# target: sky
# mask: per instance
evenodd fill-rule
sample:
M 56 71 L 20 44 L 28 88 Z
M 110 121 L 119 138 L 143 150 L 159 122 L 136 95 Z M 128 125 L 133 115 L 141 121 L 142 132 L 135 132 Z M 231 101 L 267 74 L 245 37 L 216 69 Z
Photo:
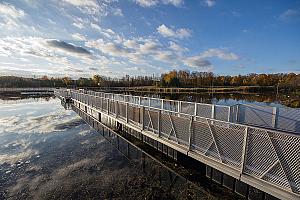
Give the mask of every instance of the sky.
M 51 76 L 89 77 L 95 74 L 114 77 L 145 75 L 158 75 L 174 69 L 181 70 L 213 72 L 220 75 L 231 75 L 255 73 L 286 73 L 291 72 L 300 73 L 300 0 L 253 0 L 249 1 L 233 0 L 87 0 L 0 0 L 0 75 L 15 75 L 28 77 L 45 75 Z

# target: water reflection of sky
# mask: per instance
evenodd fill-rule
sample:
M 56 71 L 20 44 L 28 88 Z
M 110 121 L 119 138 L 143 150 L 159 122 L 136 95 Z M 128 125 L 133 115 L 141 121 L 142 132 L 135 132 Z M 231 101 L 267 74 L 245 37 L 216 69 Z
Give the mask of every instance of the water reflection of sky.
M 152 186 L 158 182 L 157 177 L 143 175 L 131 165 L 129 161 L 113 147 L 98 133 L 93 130 L 80 119 L 75 112 L 64 110 L 60 104 L 59 100 L 50 98 L 49 100 L 39 99 L 29 99 L 13 101 L 0 101 L 0 199 L 78 199 L 95 198 L 99 199 L 116 198 L 118 199 L 123 198 L 141 199 L 150 198 L 163 199 L 184 198 L 188 195 L 194 195 L 194 197 L 212 198 L 212 196 L 191 186 L 178 182 L 171 191 L 169 186 L 165 184 L 166 190 L 162 190 L 161 187 Z

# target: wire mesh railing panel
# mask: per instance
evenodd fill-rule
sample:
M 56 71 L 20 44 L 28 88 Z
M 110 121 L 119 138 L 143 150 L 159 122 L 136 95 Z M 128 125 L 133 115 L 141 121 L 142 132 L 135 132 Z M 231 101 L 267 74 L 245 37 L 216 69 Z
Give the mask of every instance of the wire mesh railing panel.
M 103 105 L 102 106 L 103 102 L 103 98 L 99 97 L 97 97 L 96 104 L 96 108 L 100 110 L 102 109 Z
M 174 126 L 174 130 L 173 130 L 171 135 L 175 141 L 181 144 L 189 145 L 189 137 L 191 130 L 191 118 L 185 118 L 172 115 L 171 117 L 170 115 L 170 121 L 171 119 Z
M 116 102 L 112 101 L 109 101 L 109 111 L 110 113 L 115 115 L 116 113 Z
M 161 99 L 151 98 L 150 101 L 150 107 L 161 109 L 162 107 L 162 100 Z
M 134 106 L 131 104 L 129 104 L 128 107 L 128 114 L 129 122 L 135 123 L 136 124 L 140 123 L 140 110 L 139 108 Z
M 206 120 L 201 119 L 197 119 L 193 124 L 194 125 L 194 129 L 192 137 L 192 148 L 193 148 L 202 154 L 205 154 L 208 150 L 210 146 L 211 146 L 213 142 L 213 138 L 208 124 Z
M 149 99 L 146 97 L 141 97 L 141 103 L 140 101 L 141 105 L 145 106 L 149 106 Z
M 179 102 L 177 101 L 165 100 L 164 98 L 163 103 L 163 109 L 170 111 L 173 111 L 178 112 L 178 106 Z
M 214 117 L 215 115 L 215 119 L 223 121 L 228 122 L 230 117 L 229 108 L 228 106 L 223 106 L 215 105 L 215 109 L 214 113 L 215 111 Z
M 114 96 L 114 100 L 121 101 L 125 101 L 124 95 L 119 94 L 115 94 Z
M 269 136 L 279 161 L 277 164 L 278 170 L 272 170 L 263 177 L 263 179 L 277 184 L 278 185 L 291 187 L 292 191 L 296 193 L 300 194 L 300 137 L 296 137 L 292 135 L 286 135 L 273 131 L 268 131 Z M 289 185 L 285 185 L 288 179 Z M 277 176 L 279 178 L 279 182 L 278 180 Z
M 274 153 L 270 140 L 266 131 L 262 130 L 249 128 L 248 132 L 247 147 L 247 152 L 245 168 L 244 169 L 247 174 L 258 177 L 262 176 L 277 160 L 277 158 L 275 154 Z
M 181 110 L 180 110 L 181 112 L 186 114 L 193 115 L 195 114 L 195 108 L 196 104 L 191 102 L 181 102 Z
M 266 107 L 251 105 L 241 105 L 243 104 L 239 105 L 239 109 L 238 114 L 239 112 L 238 121 L 238 122 L 248 124 L 255 125 L 259 126 L 272 128 L 273 126 L 273 107 Z
M 241 165 L 242 154 L 244 137 L 245 131 L 245 127 L 241 126 L 239 126 L 233 127 L 226 123 L 222 122 L 217 123 L 213 122 L 211 126 L 212 133 L 214 136 L 215 140 L 222 162 L 232 166 L 232 167 L 239 168 Z
M 163 137 L 168 139 L 173 131 L 173 127 L 172 123 L 170 119 L 170 114 L 168 113 L 161 113 L 161 119 L 160 117 L 161 121 L 160 120 L 161 124 L 161 134 Z
M 128 97 L 127 95 L 127 102 L 138 105 L 139 103 L 139 97 L 135 96 L 133 96 L 129 95 Z
M 145 108 L 144 117 L 144 123 L 145 129 L 151 131 L 155 133 L 158 133 L 158 111 L 153 111 L 148 108 L 146 110 Z
M 276 123 L 276 128 L 283 130 L 287 130 L 289 131 L 296 132 L 300 133 L 300 109 L 281 108 L 276 108 L 278 109 Z
M 102 101 L 102 110 L 107 111 L 108 111 L 108 101 L 110 100 L 103 98 Z
M 211 118 L 212 114 L 212 105 L 205 104 L 201 104 L 197 103 L 196 105 L 197 107 L 197 111 L 196 115 L 199 116 L 207 118 Z
M 117 106 L 118 108 L 117 107 L 118 111 L 118 117 L 120 117 L 124 119 L 126 118 L 126 104 L 121 102 L 118 102 Z

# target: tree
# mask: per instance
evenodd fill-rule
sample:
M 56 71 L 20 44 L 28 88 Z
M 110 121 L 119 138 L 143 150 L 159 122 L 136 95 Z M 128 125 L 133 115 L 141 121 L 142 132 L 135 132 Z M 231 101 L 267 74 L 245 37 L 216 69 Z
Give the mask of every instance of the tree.
M 95 86 L 103 86 L 103 82 L 104 82 L 102 77 L 99 75 L 94 75 L 92 79 Z
M 65 77 L 63 78 L 62 79 L 63 83 L 67 86 L 72 84 L 73 82 L 70 77 Z

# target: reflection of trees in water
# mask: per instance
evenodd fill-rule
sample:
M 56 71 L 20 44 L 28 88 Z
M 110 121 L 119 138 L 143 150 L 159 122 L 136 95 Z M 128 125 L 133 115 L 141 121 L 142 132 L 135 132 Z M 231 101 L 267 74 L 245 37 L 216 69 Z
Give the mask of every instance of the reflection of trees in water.
M 13 94 L 0 94 L 0 100 L 15 100 L 32 99 L 37 100 L 42 99 L 46 101 L 48 101 L 52 99 L 57 98 L 53 95 L 46 94 L 44 95 L 29 95 Z

